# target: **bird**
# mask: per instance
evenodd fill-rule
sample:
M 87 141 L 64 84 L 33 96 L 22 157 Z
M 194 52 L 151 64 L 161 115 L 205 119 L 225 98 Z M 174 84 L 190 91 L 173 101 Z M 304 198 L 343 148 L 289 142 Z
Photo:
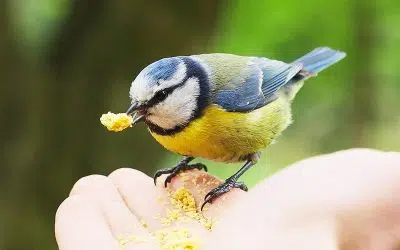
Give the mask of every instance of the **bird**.
M 319 47 L 290 63 L 256 56 L 243 56 L 223 53 L 203 54 L 163 58 L 150 64 L 141 71 L 132 82 L 129 89 L 130 105 L 126 113 L 133 117 L 133 124 L 144 122 L 153 138 L 168 150 L 181 155 L 182 159 L 174 167 L 157 170 L 154 176 L 154 184 L 163 173 L 168 175 L 164 183 L 165 187 L 181 172 L 193 169 L 208 170 L 203 163 L 189 164 L 196 158 L 208 159 L 213 161 L 229 163 L 244 162 L 243 166 L 223 183 L 210 191 L 204 198 L 201 210 L 207 203 L 211 203 L 218 197 L 234 188 L 239 188 L 247 192 L 248 187 L 237 179 L 258 162 L 261 152 L 277 138 L 292 122 L 291 106 L 294 98 L 306 80 L 317 75 L 321 71 L 343 59 L 346 53 L 326 47 Z

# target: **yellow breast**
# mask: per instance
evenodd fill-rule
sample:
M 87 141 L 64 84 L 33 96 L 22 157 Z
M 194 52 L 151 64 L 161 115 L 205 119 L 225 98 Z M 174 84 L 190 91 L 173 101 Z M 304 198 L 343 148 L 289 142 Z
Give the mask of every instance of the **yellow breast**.
M 267 146 L 290 124 L 291 120 L 290 103 L 286 100 L 279 98 L 279 99 L 263 107 L 247 113 L 232 112 L 228 112 L 216 105 L 211 105 L 204 110 L 203 116 L 193 121 L 182 131 L 171 136 L 160 135 L 151 132 L 152 136 L 162 145 L 169 150 L 182 155 L 204 158 L 217 161 L 232 162 L 244 160 L 243 157 L 259 151 Z

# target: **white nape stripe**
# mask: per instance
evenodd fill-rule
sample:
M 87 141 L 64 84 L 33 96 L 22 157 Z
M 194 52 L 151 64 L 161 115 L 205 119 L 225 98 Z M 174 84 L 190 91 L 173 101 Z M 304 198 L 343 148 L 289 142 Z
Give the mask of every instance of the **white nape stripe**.
M 177 126 L 187 124 L 190 120 L 192 118 L 193 114 L 197 108 L 197 97 L 199 96 L 200 92 L 199 80 L 195 77 L 191 77 L 186 81 L 184 85 L 176 89 L 163 101 L 151 108 L 149 110 L 150 115 L 146 118 L 156 125 L 162 128 L 167 129 L 173 129 Z
M 210 90 L 212 93 L 215 89 L 215 73 L 207 63 L 202 59 L 196 56 L 190 56 L 190 58 L 200 64 L 203 70 L 204 69 L 206 73 L 206 74 L 209 79 L 209 84 Z
M 155 93 L 162 89 L 164 89 L 180 84 L 186 77 L 187 71 L 186 66 L 184 62 L 180 62 L 175 72 L 171 78 L 167 80 L 159 80 L 159 85 L 155 87 L 153 92 Z
M 184 62 L 180 62 L 175 72 L 171 78 L 167 80 L 160 80 L 158 85 L 153 83 L 154 80 L 148 75 L 144 72 L 139 73 L 139 74 L 131 85 L 129 93 L 131 99 L 137 100 L 143 102 L 150 100 L 154 95 L 157 92 L 162 89 L 168 88 L 179 84 L 186 78 L 186 74 L 187 70 Z

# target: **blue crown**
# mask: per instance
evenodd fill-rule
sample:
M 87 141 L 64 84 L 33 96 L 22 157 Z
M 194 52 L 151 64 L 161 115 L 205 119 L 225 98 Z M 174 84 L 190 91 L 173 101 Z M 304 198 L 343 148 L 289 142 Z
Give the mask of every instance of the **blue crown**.
M 146 67 L 143 71 L 146 75 L 153 79 L 152 84 L 158 84 L 159 80 L 167 80 L 171 78 L 177 70 L 180 62 L 181 61 L 177 58 L 164 58 L 153 63 Z

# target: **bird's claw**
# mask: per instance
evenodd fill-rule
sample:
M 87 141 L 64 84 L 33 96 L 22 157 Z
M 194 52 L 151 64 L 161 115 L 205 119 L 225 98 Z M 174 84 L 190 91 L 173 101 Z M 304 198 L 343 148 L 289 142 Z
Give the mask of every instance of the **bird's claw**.
M 204 206 L 208 203 L 212 203 L 214 199 L 218 198 L 220 196 L 228 192 L 233 188 L 238 188 L 244 191 L 248 191 L 248 189 L 246 185 L 242 182 L 236 182 L 236 180 L 228 178 L 224 183 L 213 189 L 205 196 L 204 201 L 201 207 L 201 211 L 203 210 Z
M 164 174 L 169 174 L 173 172 L 174 168 L 165 168 L 163 169 L 157 170 L 155 174 L 154 175 L 153 179 L 155 186 L 156 184 L 157 178 Z
M 175 167 L 172 168 L 168 168 L 157 170 L 153 178 L 155 186 L 156 184 L 157 178 L 164 174 L 169 174 L 165 180 L 164 182 L 164 186 L 167 187 L 167 184 L 171 182 L 173 178 L 179 174 L 181 172 L 194 169 L 203 170 L 206 172 L 208 171 L 207 167 L 204 164 L 200 163 L 197 163 L 193 164 L 189 164 L 191 165 L 183 164 L 179 164 Z
M 177 167 L 175 168 L 174 168 L 172 172 L 168 175 L 164 182 L 164 187 L 166 188 L 169 182 L 170 183 L 172 181 L 172 177 L 173 178 L 177 175 L 178 175 L 180 171 L 184 171 L 181 168 Z
M 207 166 L 201 163 L 198 163 L 194 164 L 191 165 L 198 165 L 194 167 L 197 169 L 200 170 L 205 170 L 203 171 L 208 172 L 208 170 Z

